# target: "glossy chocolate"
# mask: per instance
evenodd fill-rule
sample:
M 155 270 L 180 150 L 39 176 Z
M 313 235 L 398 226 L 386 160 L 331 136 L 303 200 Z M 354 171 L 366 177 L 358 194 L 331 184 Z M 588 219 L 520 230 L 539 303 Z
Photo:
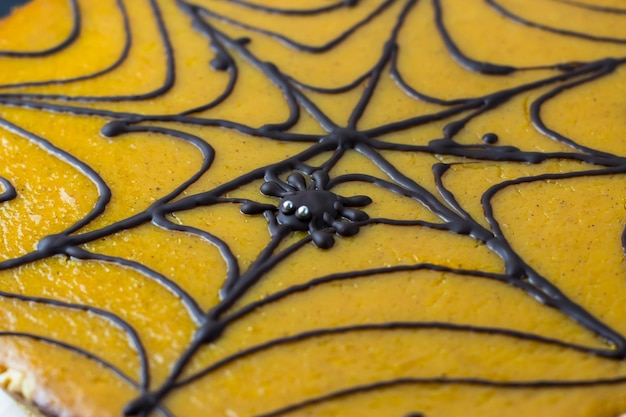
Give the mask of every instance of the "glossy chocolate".
M 492 197 L 511 185 L 559 179 L 626 173 L 626 158 L 582 145 L 547 126 L 542 119 L 542 106 L 566 90 L 611 74 L 626 62 L 624 57 L 610 57 L 590 62 L 557 62 L 540 68 L 554 70 L 549 77 L 484 96 L 449 100 L 426 95 L 408 84 L 396 62 L 401 51 L 396 38 L 404 25 L 410 24 L 410 13 L 419 0 L 386 0 L 366 17 L 323 46 L 304 45 L 280 34 L 236 21 L 189 1 L 177 0 L 178 8 L 188 15 L 195 28 L 206 36 L 216 56 L 208 65 L 216 71 L 228 73 L 230 80 L 218 99 L 177 114 L 153 115 L 114 112 L 81 106 L 84 102 L 128 101 L 147 100 L 167 93 L 176 82 L 173 49 L 156 0 L 150 0 L 153 16 L 159 26 L 167 74 L 160 87 L 143 95 L 111 96 L 76 96 L 2 92 L 9 88 L 74 82 L 97 77 L 118 67 L 126 60 L 132 40 L 123 0 L 117 2 L 126 30 L 126 47 L 112 66 L 88 76 L 0 86 L 0 104 L 54 112 L 103 116 L 112 120 L 101 128 L 102 135 L 113 138 L 132 132 L 153 132 L 193 144 L 202 154 L 205 162 L 193 176 L 144 211 L 97 230 L 81 233 L 81 229 L 104 212 L 111 198 L 111 191 L 95 170 L 46 140 L 8 121 L 0 119 L 0 126 L 23 136 L 76 167 L 98 187 L 100 198 L 89 214 L 65 231 L 42 239 L 35 250 L 23 256 L 0 262 L 0 269 L 13 268 L 57 255 L 115 263 L 133 268 L 167 288 L 181 299 L 199 326 L 194 338 L 173 367 L 167 380 L 156 390 L 148 391 L 150 378 L 145 351 L 134 329 L 117 316 L 94 307 L 6 293 L 0 295 L 67 309 L 87 311 L 111 321 L 128 334 L 142 362 L 141 379 L 135 380 L 92 353 L 33 334 L 19 335 L 66 347 L 110 369 L 137 388 L 141 394 L 124 409 L 127 416 L 145 416 L 155 409 L 163 416 L 174 416 L 160 404 L 170 393 L 241 358 L 274 347 L 331 334 L 393 330 L 443 329 L 461 333 L 496 334 L 540 344 L 554 345 L 614 360 L 626 359 L 626 338 L 571 300 L 516 253 L 506 239 L 492 210 Z M 230 325 L 262 307 L 329 282 L 418 270 L 442 271 L 504 282 L 566 315 L 605 340 L 611 347 L 596 349 L 513 330 L 444 323 L 401 322 L 320 329 L 278 339 L 236 353 L 191 376 L 182 377 L 184 369 L 204 344 L 217 342 Z M 433 228 L 469 236 L 486 245 L 505 262 L 507 272 L 500 274 L 450 268 L 426 263 L 341 273 L 316 278 L 305 284 L 293 286 L 234 311 L 230 309 L 278 264 L 309 243 L 331 251 L 335 239 L 359 239 L 358 230 L 377 224 L 407 225 Z M 221 303 L 205 312 L 192 296 L 167 277 L 139 263 L 86 251 L 80 245 L 151 222 L 165 229 L 198 235 L 218 247 L 229 271 L 221 292 Z M 263 61 L 248 49 L 250 39 L 232 39 L 211 24 L 214 19 L 273 38 L 303 52 L 318 53 L 330 50 L 399 2 L 403 6 L 390 33 L 380 34 L 387 40 L 376 64 L 349 84 L 332 89 L 317 87 L 289 77 L 272 63 Z M 591 167 L 585 172 L 541 175 L 498 183 L 481 196 L 488 227 L 484 227 L 467 213 L 441 179 L 451 166 L 441 162 L 432 168 L 438 190 L 445 203 L 382 156 L 385 150 L 456 156 L 482 161 L 503 161 L 536 164 L 550 160 L 584 161 Z M 154 125 L 161 120 L 201 126 L 216 126 L 269 140 L 309 143 L 308 149 L 291 158 L 255 170 L 206 192 L 175 199 L 211 167 L 216 152 L 208 142 L 189 133 Z M 219 204 L 237 204 L 244 215 L 266 215 L 272 239 L 251 266 L 241 273 L 235 256 L 227 244 L 208 232 L 169 221 L 168 214 Z M 511 146 L 498 146 L 499 136 L 485 131 L 481 144 L 464 145 L 454 141 L 457 134 L 475 117 L 498 108 L 520 94 L 548 87 L 531 105 L 531 118 L 536 129 L 547 137 L 567 145 L 572 152 L 527 152 Z M 239 78 L 235 55 L 260 69 L 269 80 L 281 89 L 291 114 L 284 122 L 256 128 L 228 120 L 206 118 L 194 115 L 219 105 L 230 96 Z M 626 383 L 626 378 L 568 381 L 505 382 L 475 378 L 440 378 L 403 378 L 354 387 L 283 407 L 262 416 L 275 416 L 345 396 L 401 385 L 470 385 L 508 387 L 565 387 Z M 447 106 L 444 110 L 362 130 L 357 127 L 386 68 L 408 97 Z M 331 190 L 339 184 L 358 181 L 373 184 L 421 203 L 440 219 L 441 223 L 368 217 L 367 206 L 373 201 L 367 196 L 340 196 Z M 462 66 L 471 71 L 500 77 L 540 67 L 515 67 L 477 61 L 460 49 L 445 25 L 445 9 L 439 0 L 431 0 L 438 31 L 450 55 Z M 309 90 L 333 95 L 356 88 L 364 82 L 366 86 L 346 125 L 338 124 L 306 97 Z M 443 130 L 442 137 L 422 146 L 390 143 L 383 136 L 456 116 Z M 347 152 L 357 152 L 384 170 L 389 180 L 358 173 L 329 177 L 330 169 Z M 230 0 L 233 4 L 260 12 L 314 17 L 344 8 L 360 7 L 358 1 L 340 1 L 311 10 L 270 8 L 240 0 Z M 491 7 L 514 22 L 563 35 L 595 41 L 622 44 L 626 39 L 596 36 L 541 25 L 518 17 L 495 0 L 485 0 Z M 260 191 L 276 200 L 274 205 L 227 197 L 228 193 L 256 180 L 266 181 Z M 328 132 L 321 136 L 289 132 L 305 110 Z M 80 35 L 80 14 L 74 0 L 75 28 L 68 39 L 56 47 L 36 54 L 51 54 L 66 47 Z M 597 7 L 575 1 L 555 0 L 577 7 L 622 15 L 626 10 Z M 0 203 L 18 196 L 14 187 L 2 177 Z M 278 251 L 279 245 L 296 231 L 309 232 L 304 238 Z M 335 155 L 320 166 L 311 166 L 306 161 L 328 151 Z M 20 52 L 0 51 L 0 55 L 21 56 Z M 287 175 L 287 183 L 279 178 Z

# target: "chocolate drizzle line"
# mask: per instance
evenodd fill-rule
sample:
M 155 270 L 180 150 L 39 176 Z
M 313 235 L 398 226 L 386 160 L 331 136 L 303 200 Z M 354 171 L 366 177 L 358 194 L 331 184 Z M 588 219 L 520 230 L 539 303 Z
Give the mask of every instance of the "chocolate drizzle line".
M 33 297 L 8 293 L 0 290 L 0 297 L 33 303 L 41 304 L 72 310 L 83 311 L 103 318 L 111 322 L 125 332 L 130 339 L 140 358 L 141 368 L 140 382 L 138 383 L 130 379 L 121 371 L 112 365 L 105 363 L 106 367 L 112 369 L 119 376 L 123 378 L 126 382 L 130 382 L 134 385 L 144 389 L 148 388 L 150 379 L 147 358 L 145 349 L 138 334 L 132 326 L 116 315 L 110 312 L 91 306 L 64 302 L 49 298 Z M 84 352 L 84 355 L 92 359 L 96 357 L 93 354 L 74 348 L 78 353 Z M 39 336 L 34 335 L 32 336 L 38 338 Z M 7 334 L 13 332 L 4 332 Z
M 503 331 L 498 329 L 475 326 L 461 326 L 448 323 L 430 322 L 391 322 L 380 324 L 357 325 L 345 327 L 339 327 L 328 329 L 322 329 L 306 332 L 283 338 L 277 341 L 272 341 L 243 350 L 220 360 L 201 372 L 179 382 L 175 387 L 181 387 L 241 359 L 252 356 L 257 353 L 287 345 L 294 344 L 316 338 L 331 335 L 339 335 L 351 333 L 388 331 L 427 330 L 439 330 L 464 333 L 470 331 L 475 334 L 497 335 L 507 337 L 512 337 L 522 340 L 549 345 L 563 347 L 582 352 L 587 352 L 588 348 L 574 344 L 570 344 L 557 340 L 514 331 Z M 626 376 L 618 379 L 626 381 Z
M 240 5 L 248 8 L 257 10 L 268 13 L 275 13 L 285 15 L 317 15 L 323 13 L 332 11 L 337 9 L 356 6 L 360 0 L 341 0 L 336 2 L 336 3 L 321 7 L 308 9 L 285 9 L 265 6 L 241 0 L 230 0 L 231 3 Z
M 540 389 L 570 388 L 577 387 L 606 386 L 622 384 L 626 382 L 626 378 L 603 379 L 592 381 L 555 381 L 549 380 L 527 381 L 499 381 L 476 378 L 401 378 L 385 381 L 381 381 L 367 385 L 356 386 L 316 398 L 314 398 L 267 413 L 257 415 L 254 417 L 275 417 L 333 400 L 347 397 L 352 395 L 384 390 L 392 387 L 422 385 L 453 385 L 487 387 L 510 389 L 527 389 L 531 388 Z
M 17 197 L 17 193 L 15 188 L 7 179 L 0 177 L 0 183 L 3 186 L 4 190 L 0 195 L 0 203 L 9 201 L 14 199 Z
M 122 16 L 125 34 L 125 41 L 123 49 L 119 57 L 109 66 L 101 70 L 91 74 L 64 79 L 59 79 L 44 81 L 25 82 L 10 84 L 5 84 L 0 87 L 0 89 L 13 88 L 19 88 L 41 86 L 56 84 L 65 84 L 82 81 L 97 77 L 108 73 L 116 69 L 127 59 L 132 42 L 132 38 L 130 30 L 130 24 L 123 0 L 116 0 L 117 6 Z M 31 97 L 33 95 L 25 95 Z M 23 95 L 15 95 L 18 96 L 25 96 Z
M 175 75 L 174 52 L 163 19 L 161 11 L 156 0 L 148 0 L 160 33 L 162 45 L 165 51 L 166 71 L 165 78 L 161 86 L 152 91 L 137 95 L 95 96 L 74 96 L 58 94 L 12 93 L 3 93 L 2 98 L 33 99 L 44 99 L 65 101 L 96 102 L 139 101 L 159 97 L 166 93 L 173 87 L 175 80 Z M 111 66 L 92 74 L 68 79 L 52 80 L 34 83 L 18 83 L 3 85 L 0 88 L 12 87 L 13 88 L 20 88 L 32 86 L 39 86 L 51 84 L 62 84 L 76 82 L 95 78 L 118 68 L 127 58 L 130 52 L 132 45 L 132 37 L 126 8 L 123 4 L 123 0 L 118 0 L 118 6 L 123 17 L 124 26 L 126 34 L 126 41 L 121 55 Z
M 551 0 L 553 1 L 562 3 L 576 7 L 598 12 L 603 12 L 617 14 L 626 14 L 626 9 L 622 8 L 616 8 L 612 7 L 600 6 L 593 4 L 589 4 L 582 2 L 570 0 Z
M 626 39 L 603 36 L 596 36 L 581 32 L 571 31 L 553 27 L 528 20 L 517 15 L 511 12 L 503 6 L 496 0 L 485 0 L 488 4 L 508 18 L 522 24 L 550 32 L 579 38 L 594 41 L 610 43 L 622 44 L 626 43 Z M 619 12 L 619 11 L 603 9 L 602 11 L 613 13 L 623 13 L 624 11 Z M 578 7 L 583 7 L 579 3 Z M 588 9 L 593 10 L 588 7 L 584 7 Z M 597 8 L 594 10 L 598 11 Z
M 81 29 L 81 17 L 80 8 L 78 4 L 78 0 L 68 0 L 72 11 L 73 20 L 72 28 L 66 39 L 65 39 L 57 45 L 47 49 L 39 51 L 22 51 L 0 50 L 0 57 L 14 57 L 18 58 L 41 57 L 54 54 L 64 49 L 76 41 L 80 35 Z
M 217 19 L 250 31 L 271 37 L 295 49 L 310 53 L 320 53 L 325 52 L 333 48 L 355 33 L 360 28 L 364 26 L 388 8 L 398 0 L 385 0 L 383 3 L 363 19 L 336 37 L 325 44 L 320 46 L 313 46 L 301 43 L 293 40 L 276 32 L 257 28 L 237 21 L 218 14 L 204 7 L 193 4 L 189 4 L 201 13 L 201 15 Z
M 108 186 L 95 170 L 93 170 L 90 166 L 79 160 L 67 152 L 57 147 L 47 140 L 23 129 L 16 125 L 0 118 L 0 126 L 5 129 L 25 138 L 36 144 L 50 153 L 50 154 L 67 163 L 89 178 L 96 186 L 99 194 L 99 198 L 91 212 L 82 219 L 64 231 L 61 235 L 67 235 L 76 231 L 88 224 L 101 214 L 103 213 L 111 198 L 111 192 Z M 43 247 L 47 246 L 46 241 L 52 241 L 56 237 L 50 236 L 40 242 L 41 250 L 45 251 Z
M 206 39 L 215 57 L 209 64 L 214 71 L 228 73 L 228 83 L 216 98 L 177 114 L 139 114 L 80 106 L 82 102 L 142 101 L 166 95 L 177 81 L 175 70 L 175 53 L 158 0 L 149 0 L 153 19 L 157 23 L 165 56 L 166 77 L 161 87 L 145 94 L 109 96 L 79 96 L 19 93 L 19 88 L 72 83 L 99 77 L 120 67 L 132 52 L 131 22 L 122 0 L 117 0 L 127 37 L 121 55 L 106 69 L 72 78 L 0 85 L 0 104 L 84 116 L 98 116 L 110 119 L 101 129 L 102 136 L 123 140 L 124 134 L 142 132 L 170 137 L 194 145 L 204 159 L 198 170 L 169 193 L 135 215 L 96 230 L 82 230 L 105 211 L 112 195 L 108 185 L 92 167 L 47 140 L 1 118 L 0 126 L 28 140 L 79 171 L 93 182 L 100 194 L 90 213 L 62 232 L 42 238 L 34 251 L 0 262 L 0 270 L 15 268 L 58 255 L 127 268 L 162 286 L 178 298 L 199 328 L 160 386 L 152 388 L 147 354 L 137 331 L 116 314 L 91 306 L 0 291 L 1 297 L 93 314 L 112 323 L 127 334 L 141 365 L 138 382 L 96 354 L 68 343 L 29 333 L 4 331 L 0 335 L 28 338 L 61 347 L 101 364 L 139 392 L 137 398 L 126 406 L 124 415 L 148 416 L 152 411 L 174 417 L 162 404 L 168 395 L 237 361 L 268 350 L 323 337 L 353 333 L 442 331 L 491 335 L 570 350 L 612 360 L 626 359 L 626 338 L 572 300 L 522 258 L 507 241 L 494 214 L 491 201 L 502 190 L 519 184 L 626 173 L 626 158 L 585 146 L 550 127 L 542 118 L 542 106 L 565 91 L 599 80 L 626 63 L 626 57 L 583 62 L 566 62 L 523 68 L 480 61 L 464 53 L 446 25 L 444 1 L 430 0 L 437 32 L 451 57 L 465 69 L 492 77 L 503 77 L 519 71 L 552 70 L 552 75 L 487 95 L 446 99 L 425 94 L 407 82 L 397 64 L 403 48 L 397 37 L 411 19 L 419 0 L 387 0 L 322 47 L 298 42 L 275 31 L 263 29 L 218 13 L 207 6 L 176 0 L 179 11 L 189 16 L 191 26 Z M 204 345 L 217 342 L 238 321 L 276 303 L 333 282 L 376 277 L 382 279 L 397 272 L 434 271 L 503 282 L 572 319 L 607 342 L 604 348 L 594 348 L 530 333 L 501 328 L 419 321 L 362 324 L 309 331 L 277 338 L 245 348 L 185 377 L 182 373 Z M 504 261 L 505 273 L 460 269 L 429 263 L 384 267 L 326 275 L 276 292 L 259 301 L 235 308 L 244 295 L 281 263 L 311 243 L 330 251 L 334 233 L 344 240 L 366 227 L 383 224 L 398 228 L 425 227 L 467 236 L 488 247 Z M 196 300 L 173 280 L 138 262 L 87 251 L 83 245 L 149 223 L 168 231 L 195 235 L 216 248 L 227 266 L 226 277 L 214 277 L 209 270 L 201 280 L 223 280 L 218 304 L 205 312 Z M 301 53 L 323 53 L 341 44 L 397 4 L 402 6 L 374 65 L 349 83 L 335 87 L 315 86 L 256 56 L 249 48 L 250 38 L 233 39 L 213 25 L 215 20 L 285 44 Z M 463 157 L 475 161 L 498 161 L 537 164 L 547 161 L 580 161 L 590 165 L 582 172 L 536 175 L 498 183 L 484 193 L 481 202 L 489 228 L 480 225 L 445 185 L 445 176 L 452 165 L 438 162 L 432 168 L 438 195 L 431 193 L 384 156 L 389 151 Z M 310 147 L 296 155 L 256 169 L 205 192 L 183 197 L 183 193 L 211 169 L 216 153 L 208 140 L 174 128 L 153 125 L 162 122 L 229 129 L 241 134 L 290 143 L 307 143 Z M 533 125 L 543 135 L 572 149 L 568 152 L 529 152 L 513 146 L 500 146 L 497 132 L 484 132 L 481 144 L 462 145 L 454 139 L 472 119 L 498 108 L 519 95 L 543 88 L 549 90 L 531 103 L 530 114 Z M 248 214 L 265 214 L 272 239 L 246 271 L 240 269 L 236 254 L 223 240 L 208 231 L 172 221 L 174 213 L 218 205 L 235 205 Z M 203 117 L 199 114 L 222 104 L 232 95 L 240 76 L 235 55 L 258 70 L 282 92 L 290 113 L 284 120 L 257 128 L 235 121 Z M 257 417 L 278 416 L 345 397 L 406 385 L 464 385 L 518 389 L 526 388 L 547 389 L 600 386 L 626 383 L 626 377 L 572 380 L 499 381 L 476 378 L 425 378 L 409 376 L 341 389 L 265 412 Z M 359 123 L 386 72 L 408 97 L 444 106 L 443 110 L 360 130 Z M 369 218 L 367 214 L 368 196 L 340 196 L 332 190 L 339 185 L 351 182 L 369 184 L 416 201 L 439 218 L 439 223 L 415 219 Z M 307 95 L 307 91 L 336 95 L 363 86 L 362 93 L 345 126 L 325 114 Z M 268 7 L 242 0 L 230 0 L 232 4 L 254 13 L 314 18 L 361 7 L 357 0 L 340 1 L 314 9 L 285 9 Z M 552 33 L 590 41 L 623 44 L 626 40 L 549 27 L 517 16 L 495 0 L 483 0 L 506 19 Z M 393 143 L 386 135 L 445 120 L 442 136 L 424 145 Z M 353 173 L 332 177 L 331 169 L 348 153 L 358 153 L 379 167 L 389 178 Z M 252 183 L 263 181 L 262 192 L 279 200 L 275 206 L 226 195 Z M 300 119 L 303 109 L 328 133 L 321 136 L 289 132 Z M 310 209 L 319 202 L 325 210 L 299 214 L 310 223 L 302 224 L 290 217 L 294 194 Z M 74 0 L 75 34 L 59 46 L 37 54 L 52 54 L 66 47 L 80 35 L 80 10 Z M 1 178 L 0 204 L 20 197 L 9 178 Z M 622 14 L 624 10 L 591 6 L 577 1 L 554 0 L 592 12 Z M 306 162 L 329 151 L 333 156 L 315 167 Z M 6 51 L 0 55 L 24 57 L 25 63 L 34 53 Z M 302 234 L 289 245 L 283 245 L 297 230 Z M 626 252 L 626 230 L 620 240 Z

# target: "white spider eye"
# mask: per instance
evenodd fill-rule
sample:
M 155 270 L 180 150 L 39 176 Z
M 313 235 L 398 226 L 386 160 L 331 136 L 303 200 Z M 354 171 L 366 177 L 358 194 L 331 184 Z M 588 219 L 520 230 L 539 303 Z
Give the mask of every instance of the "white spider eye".
M 302 220 L 306 220 L 307 219 L 310 217 L 310 211 L 308 207 L 306 206 L 300 206 L 296 211 L 295 215 L 298 219 Z
M 292 213 L 294 210 L 295 206 L 293 202 L 289 200 L 286 200 L 282 202 L 281 207 L 281 211 L 286 214 Z

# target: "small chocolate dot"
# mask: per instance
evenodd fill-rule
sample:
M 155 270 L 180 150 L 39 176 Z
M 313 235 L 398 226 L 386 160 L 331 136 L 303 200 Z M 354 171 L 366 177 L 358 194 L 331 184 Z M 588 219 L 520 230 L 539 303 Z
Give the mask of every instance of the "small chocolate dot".
M 240 45 L 243 46 L 247 45 L 248 44 L 252 41 L 251 38 L 247 37 L 240 37 L 242 38 L 235 39 L 235 42 Z
M 486 133 L 482 138 L 482 142 L 486 144 L 494 144 L 498 142 L 499 138 L 495 133 Z
M 128 132 L 128 126 L 125 122 L 121 121 L 112 121 L 103 126 L 101 130 L 101 134 L 106 137 L 112 138 Z
M 210 61 L 210 64 L 213 69 L 217 71 L 224 71 L 228 69 L 230 65 L 230 63 L 228 57 L 223 55 L 218 55 Z

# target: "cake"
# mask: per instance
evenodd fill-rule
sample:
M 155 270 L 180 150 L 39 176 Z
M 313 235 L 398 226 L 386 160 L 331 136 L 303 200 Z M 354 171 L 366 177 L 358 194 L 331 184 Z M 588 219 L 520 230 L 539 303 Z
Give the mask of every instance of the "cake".
M 0 385 L 47 416 L 227 416 L 565 416 L 616 417 L 626 412 L 626 28 L 626 5 L 620 0 L 35 0 L 17 2 L 0 21 L 0 184 Z

